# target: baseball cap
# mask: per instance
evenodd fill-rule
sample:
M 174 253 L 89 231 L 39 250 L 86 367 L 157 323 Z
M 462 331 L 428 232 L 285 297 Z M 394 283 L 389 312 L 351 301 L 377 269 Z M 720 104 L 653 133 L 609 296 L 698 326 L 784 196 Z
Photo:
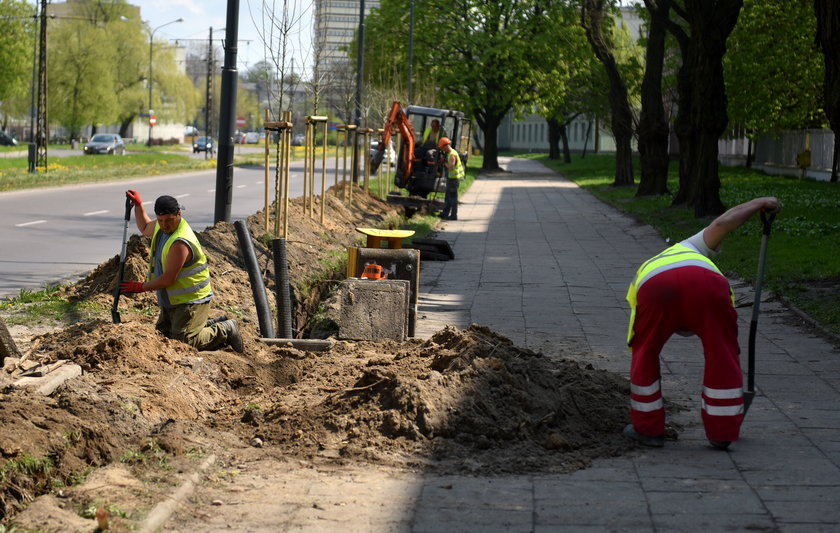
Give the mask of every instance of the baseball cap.
M 174 197 L 168 195 L 164 195 L 157 198 L 154 208 L 155 215 L 177 214 L 182 208 L 182 207 Z

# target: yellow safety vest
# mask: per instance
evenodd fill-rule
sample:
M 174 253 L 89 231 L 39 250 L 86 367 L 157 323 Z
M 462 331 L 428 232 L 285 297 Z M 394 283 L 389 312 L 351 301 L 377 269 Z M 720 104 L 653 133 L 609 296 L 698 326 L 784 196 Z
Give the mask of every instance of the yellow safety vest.
M 424 132 L 422 142 L 424 145 L 428 141 L 432 131 L 431 127 L 424 129 Z M 436 135 L 434 139 L 435 145 L 439 142 L 443 129 L 439 128 Z
M 453 148 L 451 148 L 450 152 L 446 155 L 447 159 L 454 154 L 456 160 L 456 164 L 454 168 L 449 171 L 448 178 L 451 179 L 463 179 L 465 175 L 464 168 L 461 163 L 459 155 L 457 151 Z
M 165 270 L 169 251 L 173 243 L 180 239 L 188 242 L 193 252 L 192 262 L 184 265 L 178 275 L 176 281 L 165 289 L 170 303 L 174 305 L 186 304 L 200 300 L 212 294 L 212 290 L 209 269 L 206 256 L 195 234 L 187 222 L 183 218 L 176 231 L 170 235 L 163 247 L 161 255 L 161 264 Z M 156 222 L 151 244 L 151 254 L 148 280 L 154 279 L 156 240 L 159 235 L 160 225 Z
M 636 313 L 637 301 L 637 293 L 642 284 L 657 274 L 674 268 L 686 266 L 698 266 L 709 269 L 722 275 L 716 265 L 707 257 L 691 248 L 679 243 L 677 243 L 642 264 L 637 271 L 635 276 L 628 289 L 626 298 L 631 308 L 631 315 L 628 328 L 627 345 L 631 346 L 634 335 L 633 327 Z M 730 296 L 734 307 L 735 301 L 734 292 L 730 289 Z

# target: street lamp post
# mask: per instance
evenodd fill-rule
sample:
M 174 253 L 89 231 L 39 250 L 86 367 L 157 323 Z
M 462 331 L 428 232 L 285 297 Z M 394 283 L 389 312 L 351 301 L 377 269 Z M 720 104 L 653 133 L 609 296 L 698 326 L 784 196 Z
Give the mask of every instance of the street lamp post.
M 178 19 L 171 21 L 156 27 L 150 32 L 149 47 L 149 94 L 148 102 L 149 124 L 148 146 L 152 146 L 152 131 L 153 125 L 151 124 L 152 102 L 153 80 L 152 74 L 153 64 L 153 38 L 156 31 L 171 24 L 183 22 L 183 18 L 178 18 Z

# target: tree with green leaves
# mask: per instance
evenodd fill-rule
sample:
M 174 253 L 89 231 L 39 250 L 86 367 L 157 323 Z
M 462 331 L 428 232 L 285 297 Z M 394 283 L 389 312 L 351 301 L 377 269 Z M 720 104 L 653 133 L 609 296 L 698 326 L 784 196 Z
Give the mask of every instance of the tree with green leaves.
M 3 22 L 3 30 L 0 34 L 0 109 L 3 113 L 4 123 L 7 119 L 10 111 L 18 111 L 6 102 L 10 100 L 23 100 L 24 96 L 30 94 L 32 70 L 32 57 L 34 40 L 37 34 L 34 15 L 35 11 L 34 7 L 21 0 L 0 0 L 0 18 Z M 5 122 L 2 129 L 6 129 Z
M 840 6 L 836 0 L 814 0 L 814 8 L 817 26 L 816 37 L 816 42 L 822 50 L 824 58 L 824 74 L 823 93 L 825 114 L 834 133 L 834 145 L 831 178 L 832 183 L 838 181 L 838 169 L 840 158 Z
M 757 134 L 781 130 L 790 130 L 822 127 L 825 118 L 822 107 L 823 70 L 822 59 L 814 46 L 816 20 L 811 4 L 805 0 L 744 0 L 744 5 L 735 27 L 727 42 L 724 68 L 729 120 Z
M 633 114 L 630 105 L 627 86 L 623 78 L 614 53 L 615 46 L 611 38 L 610 27 L 614 21 L 611 10 L 614 6 L 606 0 L 583 0 L 581 8 L 581 21 L 594 52 L 603 65 L 609 81 L 609 98 L 611 106 L 611 127 L 616 146 L 616 167 L 614 181 L 614 186 L 634 185 L 632 158 Z

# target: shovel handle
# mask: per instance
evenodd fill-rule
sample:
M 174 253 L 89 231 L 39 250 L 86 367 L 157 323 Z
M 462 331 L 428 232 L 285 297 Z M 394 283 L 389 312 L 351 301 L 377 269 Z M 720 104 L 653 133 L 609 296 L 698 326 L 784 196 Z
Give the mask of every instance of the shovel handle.
M 763 235 L 769 236 L 771 231 L 771 225 L 775 219 L 777 213 L 771 213 L 768 215 L 764 210 L 760 210 L 760 214 L 763 230 Z

